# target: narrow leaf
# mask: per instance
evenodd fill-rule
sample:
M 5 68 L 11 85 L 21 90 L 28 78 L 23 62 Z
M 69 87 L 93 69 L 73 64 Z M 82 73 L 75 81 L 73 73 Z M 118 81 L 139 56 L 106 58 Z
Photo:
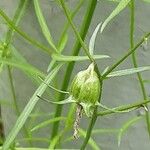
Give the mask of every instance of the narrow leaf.
M 38 0 L 34 0 L 35 11 L 39 22 L 40 26 L 42 30 L 43 34 L 50 45 L 57 53 L 57 49 L 53 43 L 54 43 L 51 35 L 45 20 L 40 7 L 39 2 Z
M 42 45 L 37 41 L 33 39 L 28 35 L 24 32 L 19 29 L 18 30 L 18 26 L 17 28 L 14 24 L 4 12 L 0 9 L 0 15 L 5 21 L 9 27 L 13 29 L 25 39 L 33 45 L 34 45 L 47 52 L 50 54 L 53 52 L 48 48 Z
M 118 5 L 109 16 L 104 22 L 102 25 L 101 29 L 101 33 L 102 33 L 104 29 L 111 20 L 117 15 L 127 6 L 130 1 L 131 0 L 121 0 Z
M 89 51 L 92 56 L 94 54 L 93 50 L 94 51 L 95 42 L 97 34 L 102 23 L 99 23 L 95 29 L 91 37 L 89 44 Z
M 37 96 L 38 95 L 40 95 L 41 96 L 44 92 L 46 90 L 47 86 L 46 84 L 42 83 L 35 92 L 28 103 L 25 107 L 21 114 L 17 120 L 14 126 L 7 137 L 6 138 L 6 139 L 3 145 L 3 150 L 7 150 L 10 146 L 11 144 L 14 140 L 17 135 L 23 126 L 30 115 L 30 114 L 34 108 L 39 99 Z M 48 84 L 50 83 L 57 73 L 62 65 L 61 64 L 59 65 L 52 70 L 45 79 L 44 82 Z
M 44 78 L 45 76 L 45 74 L 36 68 L 33 67 L 33 66 L 26 63 L 18 62 L 20 61 L 13 59 L 15 60 L 1 58 L 0 61 L 0 63 L 6 64 L 11 66 L 16 67 L 24 71 L 26 71 L 32 73 L 33 75 L 40 76 Z
M 110 134 L 114 133 L 114 134 L 118 133 L 119 129 L 94 129 L 92 132 L 92 134 Z
M 118 107 L 114 108 L 110 108 L 98 102 L 95 104 L 107 110 L 111 111 L 115 113 L 126 113 L 132 111 L 134 109 L 136 108 L 128 109 L 130 110 L 121 111 L 117 111 L 116 108 Z
M 52 58 L 58 61 L 66 61 L 64 62 L 71 61 L 82 61 L 89 60 L 88 56 L 67 56 L 55 54 L 52 54 Z M 110 58 L 109 56 L 105 55 L 93 55 L 94 60 L 95 59 L 99 59 Z
M 106 73 L 109 69 L 109 66 L 107 66 L 102 73 L 102 75 Z
M 60 42 L 60 44 L 59 42 L 57 47 L 59 51 L 59 53 L 63 51 L 67 43 L 68 39 L 68 35 L 66 34 L 65 33 Z
M 144 71 L 150 70 L 150 66 L 144 66 L 146 67 L 141 67 L 128 69 L 116 71 L 114 72 L 112 72 L 106 76 L 109 78 L 112 77 L 123 76 L 132 74 Z
M 47 67 L 47 72 L 50 72 L 54 66 L 56 62 L 55 58 L 54 60 L 53 58 L 49 64 L 48 69 Z
M 31 133 L 32 132 L 39 129 L 44 127 L 54 122 L 60 121 L 61 120 L 65 120 L 65 117 L 58 117 L 54 118 L 44 121 L 43 122 L 38 124 L 38 125 L 31 129 Z
M 32 72 L 28 71 L 24 70 L 26 69 L 21 69 L 23 72 L 34 84 L 40 86 L 38 85 L 42 82 L 39 80 L 39 77 L 45 78 L 46 76 L 46 74 L 45 74 L 36 68 L 34 69 L 36 69 L 43 74 L 41 77 L 38 73 L 38 76 L 35 72 L 35 76 Z M 19 62 L 19 65 L 21 63 L 26 64 L 34 68 L 31 64 L 29 64 L 27 60 L 21 55 L 19 51 L 15 49 L 16 48 L 11 45 L 10 49 L 11 47 L 12 57 L 16 58 L 14 59 L 18 61 L 16 62 Z
M 139 120 L 142 119 L 143 116 L 137 116 L 139 117 L 135 117 L 124 124 L 121 128 L 118 134 L 118 146 L 120 146 L 121 140 L 121 139 L 123 135 L 129 127 L 135 123 Z
M 71 95 L 69 98 L 68 98 L 64 100 L 60 101 L 51 101 L 47 99 L 43 98 L 38 95 L 37 96 L 37 97 L 44 101 L 45 101 L 52 104 L 57 104 L 61 105 L 71 103 L 75 103 L 76 101 L 72 99 Z

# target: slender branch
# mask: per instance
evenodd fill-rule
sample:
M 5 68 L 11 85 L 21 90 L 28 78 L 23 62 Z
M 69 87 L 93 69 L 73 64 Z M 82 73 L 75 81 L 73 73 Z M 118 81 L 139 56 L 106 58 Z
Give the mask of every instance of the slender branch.
M 21 0 L 19 3 L 18 7 L 13 18 L 13 21 L 12 21 L 16 27 L 17 26 L 18 26 L 20 20 L 26 8 L 29 1 L 30 0 Z M 6 40 L 4 41 L 8 44 L 10 44 L 12 40 L 14 30 L 13 30 L 9 28 L 6 35 Z
M 74 24 L 73 23 L 69 14 L 69 11 L 65 4 L 63 0 L 61 0 L 61 3 L 63 8 L 68 20 L 70 23 L 70 24 L 72 27 L 76 36 L 83 48 L 85 52 L 89 58 L 91 62 L 94 62 L 95 66 L 95 70 L 97 73 L 99 77 L 101 84 L 101 89 L 100 93 L 101 93 L 102 93 L 102 84 L 100 76 L 101 78 L 101 76 L 97 65 L 95 61 L 91 55 L 90 54 L 88 49 L 82 39 Z M 86 146 L 88 142 L 92 132 L 92 130 L 94 126 L 97 119 L 96 113 L 97 111 L 97 107 L 96 107 L 93 114 L 92 118 L 89 125 L 85 139 L 81 147 L 81 149 L 85 149 Z M 101 94 L 100 95 L 99 100 L 99 102 L 101 98 Z
M 22 16 L 22 15 L 24 12 L 28 2 L 30 1 L 28 0 L 20 0 L 18 7 L 13 18 L 13 21 L 12 21 L 15 26 L 17 26 Z M 13 77 L 11 71 L 11 67 L 9 66 L 7 66 L 9 80 L 10 82 L 10 88 L 12 93 L 12 97 L 14 104 L 17 117 L 18 115 L 19 117 L 20 113 L 19 106 L 18 106 L 16 97 L 15 88 L 13 84 Z M 5 40 L 6 46 L 4 48 L 4 52 L 3 57 L 7 57 L 6 58 L 8 57 L 7 54 L 10 49 L 9 50 L 9 45 L 10 45 L 12 41 L 13 35 L 14 30 L 9 28 L 7 32 Z M 25 126 L 23 129 L 23 131 L 25 136 L 29 138 L 30 136 L 27 129 L 26 128 Z M 29 144 L 32 145 L 32 144 L 29 140 Z
M 131 17 L 130 32 L 130 44 L 131 50 L 134 46 L 134 30 L 135 14 L 135 1 L 133 0 L 131 2 L 131 10 L 130 8 L 131 12 L 131 16 L 130 19 Z M 137 78 L 138 78 L 142 93 L 144 101 L 145 100 L 147 99 L 147 96 L 143 81 L 142 77 L 140 73 L 137 73 Z M 147 127 L 149 135 L 150 137 L 150 121 L 149 112 L 145 110 L 146 114 L 145 116 L 146 118 Z M 138 66 L 136 57 L 136 53 L 134 51 L 132 54 L 132 59 L 134 67 L 137 68 Z M 146 107 L 148 106 L 146 105 L 145 105 Z
M 42 45 L 35 40 L 30 37 L 25 33 L 21 31 L 21 30 L 16 27 L 6 14 L 0 9 L 0 15 L 6 22 L 10 28 L 14 30 L 25 39 L 30 43 L 43 50 L 49 53 L 50 54 L 53 52 L 48 48 Z
M 97 114 L 98 108 L 97 105 L 93 113 L 92 118 L 88 127 L 86 134 L 86 136 L 82 145 L 80 149 L 80 150 L 84 150 L 85 149 L 87 145 L 89 140 L 92 133 L 92 131 L 97 119 Z M 100 81 L 101 86 L 100 90 L 99 101 L 100 102 L 102 95 L 102 89 L 103 85 L 102 87 L 103 83 L 101 82 Z
M 150 103 L 150 100 L 144 100 L 144 101 L 133 103 L 135 104 L 131 104 L 120 106 L 115 108 L 114 111 L 109 110 L 103 111 L 97 113 L 97 116 L 103 116 L 111 114 L 114 114 L 116 110 L 117 111 L 121 111 L 130 110 L 134 108 L 139 108 L 143 105 L 149 103 Z
M 17 117 L 18 116 L 20 115 L 19 105 L 18 107 L 16 96 L 15 89 L 13 83 L 13 79 L 10 66 L 7 66 L 8 72 L 8 74 L 10 85 L 11 90 L 14 104 Z
M 57 45 L 59 45 L 62 41 L 62 40 L 66 33 L 70 24 L 68 21 L 65 25 L 63 30 L 59 39 L 59 41 Z M 80 0 L 79 5 L 78 3 L 75 9 L 71 14 L 71 19 L 73 19 L 74 18 L 76 14 L 79 10 L 83 4 L 84 0 Z
M 135 51 L 136 51 L 139 46 L 145 41 L 145 38 L 148 38 L 150 36 L 150 32 L 148 33 L 136 44 L 134 48 L 129 49 L 127 54 L 126 54 L 113 65 L 111 65 L 113 66 L 109 68 L 108 71 L 107 71 L 103 74 L 102 79 L 106 78 L 107 75 L 111 72 L 118 66 L 129 56 Z
M 10 86 L 12 94 L 14 104 L 16 112 L 16 115 L 19 116 L 20 114 L 20 112 L 19 107 L 17 101 L 15 90 L 13 83 L 13 79 L 10 66 L 7 66 L 9 80 L 10 82 Z M 27 138 L 31 138 L 29 133 L 27 129 L 25 128 L 27 127 L 23 127 L 23 131 L 25 135 Z M 32 145 L 31 141 L 29 141 L 29 144 Z
M 80 33 L 81 38 L 84 40 L 86 36 L 88 30 L 92 19 L 97 2 L 97 0 L 90 0 L 88 6 L 87 5 L 87 10 L 86 12 L 81 26 Z M 62 85 L 62 90 L 67 90 L 71 76 L 75 63 L 76 62 L 70 62 L 67 67 L 66 71 Z M 73 48 L 73 52 L 72 54 L 73 56 L 77 56 L 80 50 L 81 46 L 81 45 L 78 39 L 77 39 L 75 43 Z M 59 120 L 57 123 L 56 121 L 53 125 L 51 137 L 51 140 L 57 135 L 59 126 Z M 56 109 L 55 116 L 56 117 L 60 116 L 62 111 L 63 106 L 61 105 L 57 105 Z M 64 99 L 65 98 L 65 94 L 60 94 L 58 98 L 58 101 L 60 101 Z
M 80 32 L 78 32 L 76 27 L 72 21 L 69 10 L 66 5 L 64 1 L 65 0 L 60 0 L 60 1 L 62 5 L 62 9 L 63 7 L 66 16 L 70 24 L 71 25 L 74 32 L 79 41 L 82 46 L 82 47 L 84 50 L 86 54 L 89 58 L 91 62 L 94 62 L 94 60 L 92 56 L 91 56 L 87 47 L 83 41 L 79 33 Z

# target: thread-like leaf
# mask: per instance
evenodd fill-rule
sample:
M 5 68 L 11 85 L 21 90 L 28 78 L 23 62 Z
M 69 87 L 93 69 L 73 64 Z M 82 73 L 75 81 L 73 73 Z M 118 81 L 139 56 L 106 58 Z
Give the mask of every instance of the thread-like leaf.
M 59 42 L 57 47 L 59 51 L 59 53 L 62 52 L 66 45 L 68 40 L 68 36 L 66 32 L 66 35 L 65 33 L 61 40 L 60 43 Z
M 0 63 L 6 64 L 11 66 L 16 67 L 24 71 L 30 72 L 32 75 L 40 76 L 44 78 L 45 76 L 45 74 L 36 68 L 35 68 L 31 65 L 27 63 L 24 63 L 14 59 L 15 60 L 7 59 L 8 58 L 4 59 L 6 58 L 1 58 L 0 61 Z
M 118 133 L 119 129 L 94 129 L 92 132 L 92 134 L 110 134 L 115 133 L 113 134 Z
M 122 111 L 117 111 L 116 108 L 118 107 L 114 108 L 110 108 L 98 102 L 97 101 L 96 105 L 101 107 L 107 110 L 111 111 L 115 113 L 126 113 L 131 111 L 135 109 L 135 108 L 130 109 Z
M 60 101 L 51 101 L 45 98 L 41 97 L 38 95 L 36 96 L 38 97 L 42 100 L 52 104 L 56 104 L 61 105 L 71 103 L 75 103 L 76 101 L 72 99 L 72 96 L 71 96 L 68 98 L 64 100 Z
M 94 53 L 94 49 L 96 37 L 100 27 L 102 23 L 99 23 L 96 27 L 91 37 L 89 44 L 89 51 L 92 56 Z
M 21 114 L 17 120 L 14 126 L 7 137 L 6 138 L 6 139 L 3 145 L 3 150 L 8 150 L 8 149 L 13 141 L 14 141 L 15 138 L 25 123 L 30 114 L 34 108 L 39 99 L 37 96 L 38 95 L 40 95 L 41 96 L 44 92 L 46 90 L 47 86 L 46 84 L 42 83 L 35 92 L 28 103 L 25 107 Z M 48 84 L 50 83 L 57 73 L 62 65 L 61 63 L 60 65 L 56 66 L 48 75 L 45 79 L 44 82 Z
M 18 30 L 18 26 L 17 28 L 14 24 L 4 12 L 0 9 L 0 16 L 3 18 L 10 28 L 14 29 L 16 32 L 29 42 L 33 45 L 34 45 L 47 52 L 50 54 L 53 52 L 48 48 L 42 45 L 37 41 L 33 39 L 28 35 L 24 32 L 19 29 Z
M 111 20 L 117 15 L 127 6 L 130 1 L 131 0 L 121 0 L 118 5 L 109 16 L 104 22 L 102 25 L 101 30 L 102 33 L 104 29 Z
M 47 25 L 43 15 L 40 7 L 39 2 L 38 0 L 34 0 L 35 11 L 39 22 L 40 26 L 42 30 L 43 34 L 50 45 L 57 53 L 57 48 L 55 46 L 50 32 Z
M 139 120 L 142 119 L 143 116 L 137 116 L 139 117 L 135 117 L 127 122 L 121 127 L 119 132 L 118 135 L 118 146 L 120 146 L 121 140 L 121 139 L 123 135 L 129 127 L 135 123 Z
M 65 117 L 57 117 L 55 118 L 54 118 L 44 121 L 41 123 L 40 123 L 36 126 L 31 129 L 31 133 L 32 132 L 39 129 L 44 127 L 54 122 L 62 120 L 65 120 Z

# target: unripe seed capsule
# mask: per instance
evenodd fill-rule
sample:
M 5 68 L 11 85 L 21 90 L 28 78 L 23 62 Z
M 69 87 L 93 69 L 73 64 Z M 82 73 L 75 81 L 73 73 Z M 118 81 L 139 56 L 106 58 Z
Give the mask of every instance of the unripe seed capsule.
M 99 79 L 97 74 L 94 70 L 94 64 L 92 63 L 86 70 L 82 71 L 81 71 L 77 74 L 73 80 L 72 84 L 71 85 L 70 93 L 76 101 L 78 104 L 82 105 L 83 108 L 87 116 L 91 116 L 93 111 L 93 108 L 92 108 L 98 100 L 100 92 L 100 84 Z

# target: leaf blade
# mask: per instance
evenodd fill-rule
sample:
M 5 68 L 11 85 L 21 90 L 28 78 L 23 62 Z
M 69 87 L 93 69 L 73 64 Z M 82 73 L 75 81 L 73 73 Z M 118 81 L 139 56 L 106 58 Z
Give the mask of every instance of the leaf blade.
M 118 5 L 108 17 L 104 22 L 102 25 L 101 29 L 101 33 L 102 33 L 104 29 L 111 20 L 117 15 L 127 6 L 130 1 L 131 0 L 121 0 Z
M 89 46 L 89 51 L 92 56 L 94 54 L 93 50 L 94 51 L 95 42 L 97 34 L 99 30 L 102 23 L 102 22 L 98 24 L 95 29 L 90 39 Z
M 111 72 L 112 73 L 108 74 L 106 78 L 115 77 L 121 76 L 128 75 L 136 73 L 150 70 L 150 66 L 144 66 L 146 67 L 141 67 L 128 69 Z
M 44 127 L 54 122 L 56 122 L 61 120 L 65 120 L 67 118 L 63 117 L 58 117 L 54 118 L 44 121 L 40 123 L 36 126 L 31 129 L 31 133 L 32 132 L 39 129 Z
M 37 96 L 38 95 L 42 95 L 46 89 L 47 87 L 48 86 L 43 83 L 42 83 L 35 92 L 28 103 L 25 107 L 21 114 L 17 120 L 14 126 L 7 137 L 3 145 L 3 150 L 7 150 L 10 146 L 13 141 L 23 126 L 29 116 L 31 112 L 35 106 L 39 99 Z M 61 64 L 59 65 L 52 70 L 48 75 L 45 80 L 45 83 L 49 84 L 59 70 L 62 65 Z
M 57 52 L 57 48 L 55 46 L 50 32 L 47 25 L 43 15 L 42 12 L 42 11 L 39 4 L 38 0 L 34 0 L 34 4 L 36 15 L 38 19 L 40 26 L 44 36 L 45 36 L 46 39 L 50 46 Z
M 66 61 L 64 62 L 71 61 L 82 61 L 89 60 L 88 56 L 68 56 L 62 55 L 52 54 L 52 58 L 58 61 Z M 95 59 L 98 59 L 111 58 L 107 55 L 93 55 L 94 60 Z

